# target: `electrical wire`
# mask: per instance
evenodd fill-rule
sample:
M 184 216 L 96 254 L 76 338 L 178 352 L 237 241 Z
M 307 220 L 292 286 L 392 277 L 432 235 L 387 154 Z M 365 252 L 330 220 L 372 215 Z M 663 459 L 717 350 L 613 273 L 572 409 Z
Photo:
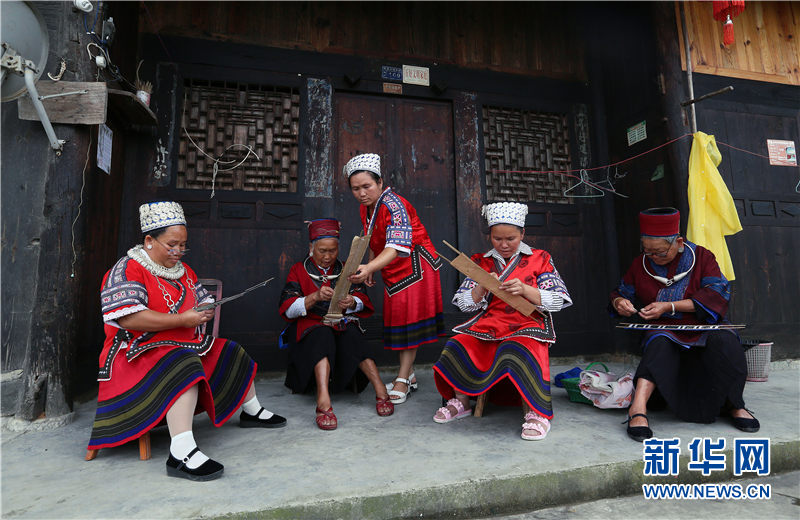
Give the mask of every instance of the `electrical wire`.
M 89 136 L 89 142 L 87 146 L 87 155 L 82 174 L 82 184 L 80 192 L 78 211 L 71 225 L 71 241 L 72 257 L 70 278 L 75 278 L 75 272 L 74 268 L 77 260 L 77 253 L 75 247 L 75 226 L 81 213 L 81 206 L 82 208 L 84 190 L 86 183 L 86 171 L 89 163 L 92 141 L 92 135 L 90 131 Z
M 94 22 L 93 23 L 92 30 L 90 31 L 87 25 L 86 20 L 86 13 L 84 13 L 83 18 L 83 23 L 86 34 L 91 36 L 94 42 L 101 45 L 104 43 L 101 38 L 98 38 L 95 30 L 99 12 L 99 7 L 95 12 L 96 13 Z
M 112 78 L 122 84 L 126 84 L 134 93 L 137 90 L 135 86 L 120 73 L 117 65 L 113 63 L 107 50 L 97 43 L 89 42 L 87 45 L 87 52 L 89 55 L 91 61 L 95 61 L 97 56 L 101 54 L 103 55 L 106 61 L 106 66 L 103 70 L 108 72 Z M 97 55 L 92 54 L 90 49 L 95 46 L 101 52 Z

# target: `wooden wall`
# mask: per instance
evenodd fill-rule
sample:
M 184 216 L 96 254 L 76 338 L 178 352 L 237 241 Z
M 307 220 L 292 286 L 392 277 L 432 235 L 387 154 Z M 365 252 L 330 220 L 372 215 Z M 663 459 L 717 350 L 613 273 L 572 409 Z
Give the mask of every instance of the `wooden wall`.
M 726 239 L 736 274 L 729 314 L 732 321 L 749 324 L 742 336 L 764 338 L 774 342 L 772 358 L 797 357 L 800 337 L 800 308 L 795 301 L 800 291 L 800 281 L 797 276 L 800 259 L 800 195 L 794 191 L 800 172 L 798 168 L 770 165 L 768 160 L 718 143 L 726 143 L 738 148 L 766 155 L 766 139 L 790 140 L 800 143 L 799 87 L 779 85 L 697 74 L 694 85 L 701 92 L 713 91 L 726 84 L 733 84 L 735 90 L 728 95 L 708 99 L 698 106 L 698 129 L 715 136 L 722 156 L 719 170 L 734 200 L 744 230 Z
M 145 32 L 329 53 L 393 59 L 404 57 L 461 67 L 565 79 L 586 80 L 583 43 L 575 22 L 574 4 L 567 2 L 386 2 L 147 2 L 141 10 L 139 27 Z
M 733 19 L 735 42 L 727 48 L 722 44 L 723 25 L 714 19 L 711 2 L 697 2 L 683 2 L 685 11 L 687 31 L 691 47 L 693 68 L 696 72 L 768 82 L 800 85 L 800 8 L 800 2 L 774 2 L 746 1 L 744 11 Z M 678 14 L 678 33 L 680 37 L 682 67 L 686 69 L 683 35 Z M 677 12 L 679 5 L 677 1 L 675 7 Z

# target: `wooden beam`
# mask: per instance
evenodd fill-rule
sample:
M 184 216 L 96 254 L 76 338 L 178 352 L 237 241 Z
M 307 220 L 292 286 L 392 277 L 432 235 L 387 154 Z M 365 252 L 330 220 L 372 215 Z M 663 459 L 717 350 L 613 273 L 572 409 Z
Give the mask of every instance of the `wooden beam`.
M 51 123 L 94 125 L 106 122 L 108 100 L 107 85 L 103 82 L 40 81 L 35 85 Z M 18 99 L 19 118 L 23 120 L 38 121 L 39 117 L 29 96 L 25 95 Z

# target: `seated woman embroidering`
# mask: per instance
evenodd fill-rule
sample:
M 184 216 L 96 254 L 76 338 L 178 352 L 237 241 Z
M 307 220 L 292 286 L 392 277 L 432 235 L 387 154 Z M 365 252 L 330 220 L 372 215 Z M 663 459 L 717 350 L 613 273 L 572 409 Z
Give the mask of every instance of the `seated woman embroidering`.
M 680 419 L 691 422 L 712 423 L 721 412 L 730 415 L 734 426 L 744 432 L 756 432 L 760 427 L 759 422 L 745 408 L 743 393 L 747 371 L 745 354 L 735 330 L 723 329 L 703 331 L 650 330 L 645 333 L 642 343 L 642 358 L 634 378 L 635 394 L 628 411 L 627 434 L 637 442 L 653 437 L 647 415 L 647 406 L 662 407 L 666 403 Z M 636 257 L 615 290 L 611 293 L 609 309 L 614 316 L 630 317 L 636 315 L 650 323 L 668 325 L 725 324 L 730 294 L 729 282 L 721 272 L 713 253 L 680 237 L 680 214 L 675 208 L 652 208 L 639 213 L 642 254 Z
M 302 393 L 316 387 L 316 425 L 323 430 L 337 429 L 338 421 L 331 405 L 330 390 L 338 392 L 354 380 L 359 392 L 365 388 L 368 379 L 376 391 L 376 411 L 379 416 L 390 416 L 395 410 L 370 353 L 359 323 L 359 318 L 367 318 L 375 312 L 363 284 L 352 284 L 347 295 L 336 303 L 343 316 L 336 324 L 325 324 L 323 319 L 327 313 L 343 268 L 342 262 L 338 259 L 340 222 L 335 219 L 317 219 L 309 223 L 310 254 L 304 261 L 293 264 L 281 295 L 279 311 L 282 317 L 292 323 L 282 335 L 289 347 L 289 361 L 285 383 L 294 393 Z
M 551 313 L 573 304 L 566 287 L 554 265 L 550 254 L 543 250 L 533 249 L 523 242 L 525 219 L 528 209 L 526 204 L 503 202 L 484 206 L 483 213 L 488 220 L 490 241 L 493 248 L 486 253 L 473 255 L 472 260 L 500 281 L 500 290 L 524 297 L 541 310 L 527 317 L 470 278 L 465 279 L 452 300 L 463 312 L 479 311 L 473 318 L 453 329 L 457 334 L 446 343 L 440 358 L 433 367 L 438 391 L 448 402 L 432 417 L 436 423 L 445 423 L 471 415 L 470 398 L 489 392 L 489 400 L 497 404 L 516 405 L 522 403 L 525 411 L 521 437 L 526 440 L 542 440 L 549 433 L 552 416 L 548 347 L 556 340 Z
M 106 339 L 100 357 L 98 404 L 88 449 L 93 450 L 116 446 L 138 438 L 165 421 L 169 430 L 171 441 L 166 467 L 167 475 L 199 481 L 213 480 L 222 476 L 224 467 L 200 451 L 195 442 L 192 431 L 193 415 L 205 411 L 215 426 L 220 427 L 241 407 L 239 426 L 272 428 L 285 426 L 287 420 L 262 408 L 257 398 L 253 382 L 257 365 L 236 342 L 202 334 L 202 326 L 214 317 L 214 310 L 196 311 L 197 304 L 213 301 L 212 297 L 199 283 L 195 272 L 180 260 L 188 251 L 186 222 L 182 207 L 176 202 L 155 202 L 141 205 L 139 209 L 143 243 L 132 248 L 106 274 L 102 283 L 101 302 Z

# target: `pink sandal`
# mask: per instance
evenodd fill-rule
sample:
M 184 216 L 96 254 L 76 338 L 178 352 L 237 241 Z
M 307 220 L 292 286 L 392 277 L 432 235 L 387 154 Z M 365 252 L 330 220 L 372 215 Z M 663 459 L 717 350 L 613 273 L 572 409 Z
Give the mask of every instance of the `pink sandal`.
M 551 427 L 550 421 L 546 418 L 531 411 L 524 416 L 525 421 L 522 426 L 521 438 L 525 440 L 529 440 L 533 441 L 538 440 L 543 440 L 547 435 Z
M 433 420 L 438 423 L 443 424 L 472 415 L 472 409 L 465 410 L 463 404 L 457 398 L 453 398 L 447 401 L 447 405 L 453 406 L 457 410 L 457 414 L 454 417 L 447 406 L 442 407 L 437 410 L 437 412 L 441 412 L 445 419 L 438 418 L 435 414 Z

